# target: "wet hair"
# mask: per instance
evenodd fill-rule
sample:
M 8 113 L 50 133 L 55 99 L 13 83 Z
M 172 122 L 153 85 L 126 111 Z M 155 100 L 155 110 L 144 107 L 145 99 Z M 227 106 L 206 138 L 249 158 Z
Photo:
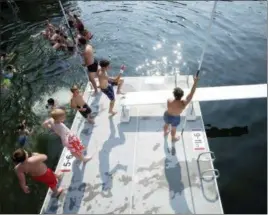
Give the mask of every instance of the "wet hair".
M 183 98 L 184 92 L 181 88 L 177 87 L 173 90 L 173 94 L 176 100 L 181 100 L 182 96 Z
M 13 69 L 12 65 L 7 65 L 6 69 L 8 70 L 12 70 Z
M 52 114 L 50 114 L 53 119 L 56 120 L 65 115 L 65 111 L 62 109 L 56 108 L 58 109 L 54 109 L 51 113 Z
M 79 39 L 79 43 L 83 44 L 81 45 L 86 45 L 87 42 L 85 38 L 84 37 L 80 37 Z
M 77 30 L 81 33 L 85 32 L 83 31 L 85 30 L 83 25 L 81 24 L 80 24 L 77 29 L 79 29 Z
M 26 157 L 26 152 L 22 149 L 18 149 L 13 153 L 12 158 L 13 162 L 17 163 L 21 163 L 25 161 L 27 156 Z
M 62 37 L 64 36 L 64 35 L 61 31 L 59 35 Z
M 69 38 L 65 35 L 63 36 L 65 40 L 66 39 Z
M 110 64 L 110 62 L 109 61 L 104 59 L 105 60 L 101 60 L 99 63 L 99 64 L 101 67 L 102 68 L 108 67 Z
M 50 105 L 54 105 L 55 104 L 55 100 L 53 98 L 49 98 L 47 101 L 47 104 Z
M 60 30 L 58 29 L 56 29 L 55 32 L 56 34 L 60 34 Z
M 77 85 L 73 85 L 70 90 L 73 94 L 76 90 L 80 90 L 79 89 Z
M 77 19 L 78 19 L 77 15 L 75 14 L 72 16 Z

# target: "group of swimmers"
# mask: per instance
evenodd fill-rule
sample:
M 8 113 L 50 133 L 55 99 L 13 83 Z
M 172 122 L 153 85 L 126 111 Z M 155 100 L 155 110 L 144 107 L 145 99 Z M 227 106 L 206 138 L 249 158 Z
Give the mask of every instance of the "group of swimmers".
M 67 35 L 64 28 L 62 27 L 56 27 L 48 20 L 46 21 L 45 26 L 45 30 L 40 33 L 44 36 L 45 40 L 46 39 L 50 42 L 51 46 L 56 50 L 67 50 L 71 52 L 73 52 L 78 44 L 80 38 L 84 38 L 88 42 L 93 36 L 90 32 L 85 29 L 84 25 L 75 13 L 73 16 L 71 12 L 67 12 L 68 16 L 68 21 L 69 25 L 68 27 L 75 29 L 75 41 L 74 41 L 69 37 Z
M 16 54 L 14 53 L 7 54 L 6 52 L 2 52 L 0 55 L 1 70 L 1 74 L 0 75 L 2 76 L 1 81 L 1 88 L 6 89 L 10 86 L 11 82 L 11 81 L 13 77 L 17 72 L 16 68 L 11 64 L 8 63 L 13 59 Z
M 82 55 L 84 59 L 84 66 L 87 67 L 89 79 L 94 89 L 93 97 L 99 93 L 98 88 L 105 94 L 110 101 L 108 113 L 113 116 L 117 113 L 114 109 L 115 99 L 115 95 L 113 87 L 117 85 L 117 94 L 124 94 L 121 90 L 124 81 L 121 77 L 125 69 L 125 65 L 121 66 L 119 74 L 115 77 L 111 77 L 108 75 L 110 67 L 110 61 L 105 59 L 98 61 L 94 56 L 93 47 L 87 43 L 87 39 L 83 36 L 80 35 L 78 39 L 79 45 L 82 50 Z M 16 165 L 15 170 L 19 179 L 21 187 L 25 193 L 29 193 L 30 191 L 26 183 L 25 176 L 26 173 L 32 176 L 34 180 L 44 183 L 51 188 L 55 195 L 55 196 L 59 196 L 64 189 L 61 187 L 57 188 L 58 180 L 61 177 L 62 173 L 55 173 L 44 164 L 44 162 L 47 158 L 47 156 L 43 154 L 26 152 L 23 148 L 19 148 L 13 153 L 12 158 Z M 93 157 L 82 155 L 85 148 L 78 136 L 71 131 L 64 123 L 66 116 L 64 108 L 58 106 L 53 98 L 48 99 L 47 109 L 49 109 L 51 117 L 44 122 L 43 126 L 48 129 L 53 130 L 61 139 L 62 144 L 70 151 L 73 156 L 84 163 L 87 163 Z M 183 100 L 184 93 L 182 89 L 178 87 L 175 88 L 173 92 L 174 98 L 167 100 L 167 110 L 164 112 L 163 117 L 165 123 L 163 128 L 165 137 L 171 132 L 171 139 L 174 143 L 180 139 L 176 135 L 176 129 L 180 122 L 180 116 L 182 112 L 191 101 L 195 92 L 199 78 L 195 77 L 194 79 L 194 83 L 190 92 L 187 96 L 185 100 Z M 93 124 L 95 123 L 90 106 L 84 101 L 83 96 L 76 85 L 73 85 L 70 90 L 72 94 L 70 101 L 71 108 L 77 110 L 89 123 Z M 69 24 L 73 26 L 81 29 L 83 25 L 81 21 L 75 16 L 69 16 Z M 44 35 L 52 40 L 54 35 L 58 32 L 53 33 L 51 24 L 48 22 Z M 22 133 L 24 132 L 31 133 L 27 130 L 24 121 L 20 128 Z M 95 78 L 99 79 L 99 87 L 96 83 Z

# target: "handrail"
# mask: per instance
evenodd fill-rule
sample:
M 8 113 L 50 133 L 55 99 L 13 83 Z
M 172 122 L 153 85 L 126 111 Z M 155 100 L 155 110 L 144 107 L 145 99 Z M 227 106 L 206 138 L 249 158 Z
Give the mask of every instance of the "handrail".
M 203 179 L 205 181 L 211 181 L 211 180 L 216 178 L 216 179 L 220 177 L 220 173 L 218 169 L 210 169 L 203 171 L 201 174 L 201 179 Z M 213 172 L 218 174 L 213 174 L 213 176 L 203 176 L 207 173 L 209 172 Z

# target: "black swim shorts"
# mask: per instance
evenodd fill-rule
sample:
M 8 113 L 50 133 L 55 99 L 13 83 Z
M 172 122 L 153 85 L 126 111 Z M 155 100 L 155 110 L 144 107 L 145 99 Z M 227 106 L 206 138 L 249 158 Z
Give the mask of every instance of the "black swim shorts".
M 87 108 L 86 109 L 85 111 L 79 111 L 84 118 L 87 118 L 88 117 L 88 113 L 89 114 L 92 112 L 90 107 L 86 104 L 85 105 L 84 103 L 83 108 Z
M 88 72 L 97 72 L 98 68 L 98 62 L 95 58 L 94 61 L 94 63 L 88 66 L 87 65 Z

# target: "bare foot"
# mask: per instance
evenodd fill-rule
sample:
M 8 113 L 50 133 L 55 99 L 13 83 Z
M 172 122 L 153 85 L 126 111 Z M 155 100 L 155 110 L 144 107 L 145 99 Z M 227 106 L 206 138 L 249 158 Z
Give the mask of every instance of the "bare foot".
M 62 193 L 64 189 L 61 187 L 60 186 L 55 194 L 54 192 L 54 197 L 58 198 Z
M 110 116 L 115 116 L 113 115 L 117 114 L 117 112 L 111 111 L 108 113 L 112 115 Z
M 63 173 L 59 171 L 56 173 L 55 174 L 55 175 L 58 180 L 62 179 L 63 175 Z
M 173 139 L 172 137 L 172 142 L 176 142 L 179 141 L 180 137 L 174 137 Z
M 94 119 L 90 118 L 88 118 L 88 122 L 92 124 L 96 123 L 95 122 Z
M 120 91 L 117 91 L 117 94 L 125 95 L 125 93 Z
M 84 164 L 91 160 L 93 158 L 90 156 L 87 156 L 86 158 L 85 156 L 83 160 Z

